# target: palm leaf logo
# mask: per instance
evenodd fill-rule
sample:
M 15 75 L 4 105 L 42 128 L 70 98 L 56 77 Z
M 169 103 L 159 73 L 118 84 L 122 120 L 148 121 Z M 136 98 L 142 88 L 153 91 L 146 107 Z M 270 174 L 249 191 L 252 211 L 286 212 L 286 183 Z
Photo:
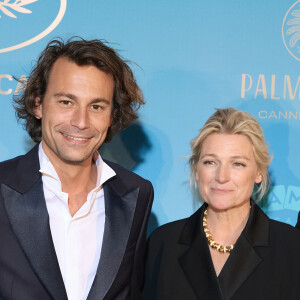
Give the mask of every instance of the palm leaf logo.
M 0 0 L 0 11 L 7 16 L 13 18 L 17 18 L 17 16 L 12 12 L 17 12 L 25 14 L 29 14 L 33 12 L 32 11 L 23 7 L 34 2 L 39 1 L 37 0 L 16 0 L 13 2 L 12 2 L 9 0 L 4 0 L 1 2 Z M 0 18 L 2 17 L 0 14 Z
M 65 14 L 67 6 L 67 0 L 59 0 L 60 3 L 59 10 L 51 24 L 48 25 L 42 32 L 38 31 L 38 34 L 26 40 L 22 40 L 22 32 L 28 28 L 19 28 L 18 22 L 14 23 L 17 25 L 18 32 L 16 32 L 20 38 L 20 42 L 17 44 L 10 44 L 15 42 L 12 38 L 9 42 L 9 45 L 5 47 L 1 45 L 3 40 L 1 38 L 0 45 L 0 56 L 2 52 L 3 53 L 16 50 L 25 47 L 34 43 L 38 41 L 46 36 L 56 28 L 63 18 Z M 33 13 L 28 9 L 28 5 L 38 1 L 39 0 L 0 0 L 0 17 L 4 15 L 4 17 L 8 16 L 16 21 L 17 16 L 24 13 L 28 14 Z M 47 5 L 43 5 L 43 1 L 40 1 L 40 5 L 44 10 L 48 9 Z M 34 5 L 34 11 L 36 6 L 39 7 L 39 3 Z M 42 13 L 38 15 L 42 18 Z M 36 26 L 36 22 L 31 25 Z M 40 29 L 44 28 L 44 26 Z
M 298 0 L 288 9 L 283 20 L 282 27 L 282 36 L 283 42 L 287 50 L 293 57 L 299 61 L 300 61 L 300 47 L 299 43 L 300 37 L 300 0 Z
M 299 40 L 300 38 L 300 10 L 294 10 L 290 13 L 293 17 L 293 18 L 287 21 L 287 25 L 290 26 L 287 30 L 286 33 L 287 35 L 291 36 L 289 41 L 289 45 L 292 47 L 294 47 Z

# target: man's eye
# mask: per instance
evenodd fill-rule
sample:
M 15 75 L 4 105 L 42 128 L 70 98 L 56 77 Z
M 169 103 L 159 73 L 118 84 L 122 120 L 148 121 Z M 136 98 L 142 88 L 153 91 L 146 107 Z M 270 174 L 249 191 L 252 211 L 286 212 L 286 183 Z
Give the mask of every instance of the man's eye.
M 215 162 L 210 160 L 207 160 L 202 163 L 205 165 L 211 165 L 215 164 Z
M 58 102 L 64 105 L 71 105 L 71 101 L 67 100 L 61 100 Z
M 103 107 L 99 105 L 93 105 L 91 106 L 93 110 L 103 110 Z

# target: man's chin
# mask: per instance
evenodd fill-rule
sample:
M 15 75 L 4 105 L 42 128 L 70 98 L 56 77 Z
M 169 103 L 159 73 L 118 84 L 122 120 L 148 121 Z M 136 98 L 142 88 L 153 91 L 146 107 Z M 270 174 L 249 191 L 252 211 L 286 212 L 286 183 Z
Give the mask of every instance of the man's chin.
M 81 155 L 72 155 L 69 153 L 67 154 L 62 154 L 61 153 L 60 158 L 64 163 L 72 165 L 77 165 L 82 164 L 87 161 L 91 160 L 93 156 L 93 153 L 89 154 Z

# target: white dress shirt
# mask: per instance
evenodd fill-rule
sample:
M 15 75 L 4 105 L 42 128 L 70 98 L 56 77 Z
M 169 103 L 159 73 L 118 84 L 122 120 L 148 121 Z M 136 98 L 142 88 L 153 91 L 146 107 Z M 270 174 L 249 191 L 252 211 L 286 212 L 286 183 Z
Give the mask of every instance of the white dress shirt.
M 53 241 L 59 265 L 64 282 L 67 294 L 69 300 L 82 300 L 87 298 L 89 292 L 96 274 L 101 252 L 105 221 L 105 208 L 104 195 L 102 186 L 105 182 L 116 174 L 102 159 L 100 155 L 96 153 L 94 158 L 97 168 L 97 181 L 96 186 L 87 196 L 87 200 L 72 218 L 69 211 L 68 202 L 68 194 L 63 192 L 61 188 L 61 182 L 52 164 L 44 152 L 41 143 L 39 149 L 40 172 L 42 173 L 43 186 L 46 204 L 50 220 L 50 227 Z

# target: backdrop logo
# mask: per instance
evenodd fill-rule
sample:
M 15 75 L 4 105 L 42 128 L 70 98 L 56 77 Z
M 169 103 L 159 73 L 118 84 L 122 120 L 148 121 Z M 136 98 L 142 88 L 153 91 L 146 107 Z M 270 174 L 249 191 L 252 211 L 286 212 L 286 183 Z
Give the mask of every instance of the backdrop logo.
M 270 218 L 278 220 L 293 225 L 296 223 L 299 210 L 300 198 L 300 186 L 292 186 L 276 185 L 272 186 L 268 198 L 267 205 L 262 207 L 267 214 Z M 265 204 L 261 203 L 263 205 Z
M 16 18 L 18 17 L 11 11 L 22 13 L 27 13 L 25 14 L 31 13 L 33 12 L 28 9 L 23 7 L 34 2 L 39 1 L 37 0 L 17 0 L 13 3 L 10 3 L 10 0 L 5 0 L 2 2 L 0 2 L 0 9 L 3 13 L 9 17 Z M 0 17 L 1 19 L 1 14 Z
M 38 41 L 47 35 L 55 29 L 61 21 L 65 13 L 67 4 L 67 0 L 60 0 L 60 5 L 58 13 L 55 18 L 53 22 L 49 25 L 47 25 L 46 29 L 32 37 L 28 38 L 24 41 L 18 41 L 17 43 L 15 38 L 15 44 L 11 45 L 7 47 L 1 47 L 1 41 L 0 44 L 0 53 L 8 52 L 25 47 Z M 0 12 L 9 17 L 16 19 L 18 15 L 27 14 L 35 14 L 34 8 L 29 5 L 39 0 L 15 0 L 14 2 L 10 2 L 10 0 L 4 0 L 0 2 Z M 14 34 L 9 36 L 10 40 L 14 41 Z M 18 24 L 17 28 L 20 28 L 20 24 Z M 3 22 L 3 17 L 0 22 Z M 43 3 L 45 6 L 47 4 Z M 3 27 L 3 24 L 0 25 Z M 1 19 L 1 13 L 0 16 Z
M 284 44 L 289 53 L 296 59 L 300 61 L 300 0 L 298 0 L 290 7 L 285 16 L 282 25 L 282 36 Z

